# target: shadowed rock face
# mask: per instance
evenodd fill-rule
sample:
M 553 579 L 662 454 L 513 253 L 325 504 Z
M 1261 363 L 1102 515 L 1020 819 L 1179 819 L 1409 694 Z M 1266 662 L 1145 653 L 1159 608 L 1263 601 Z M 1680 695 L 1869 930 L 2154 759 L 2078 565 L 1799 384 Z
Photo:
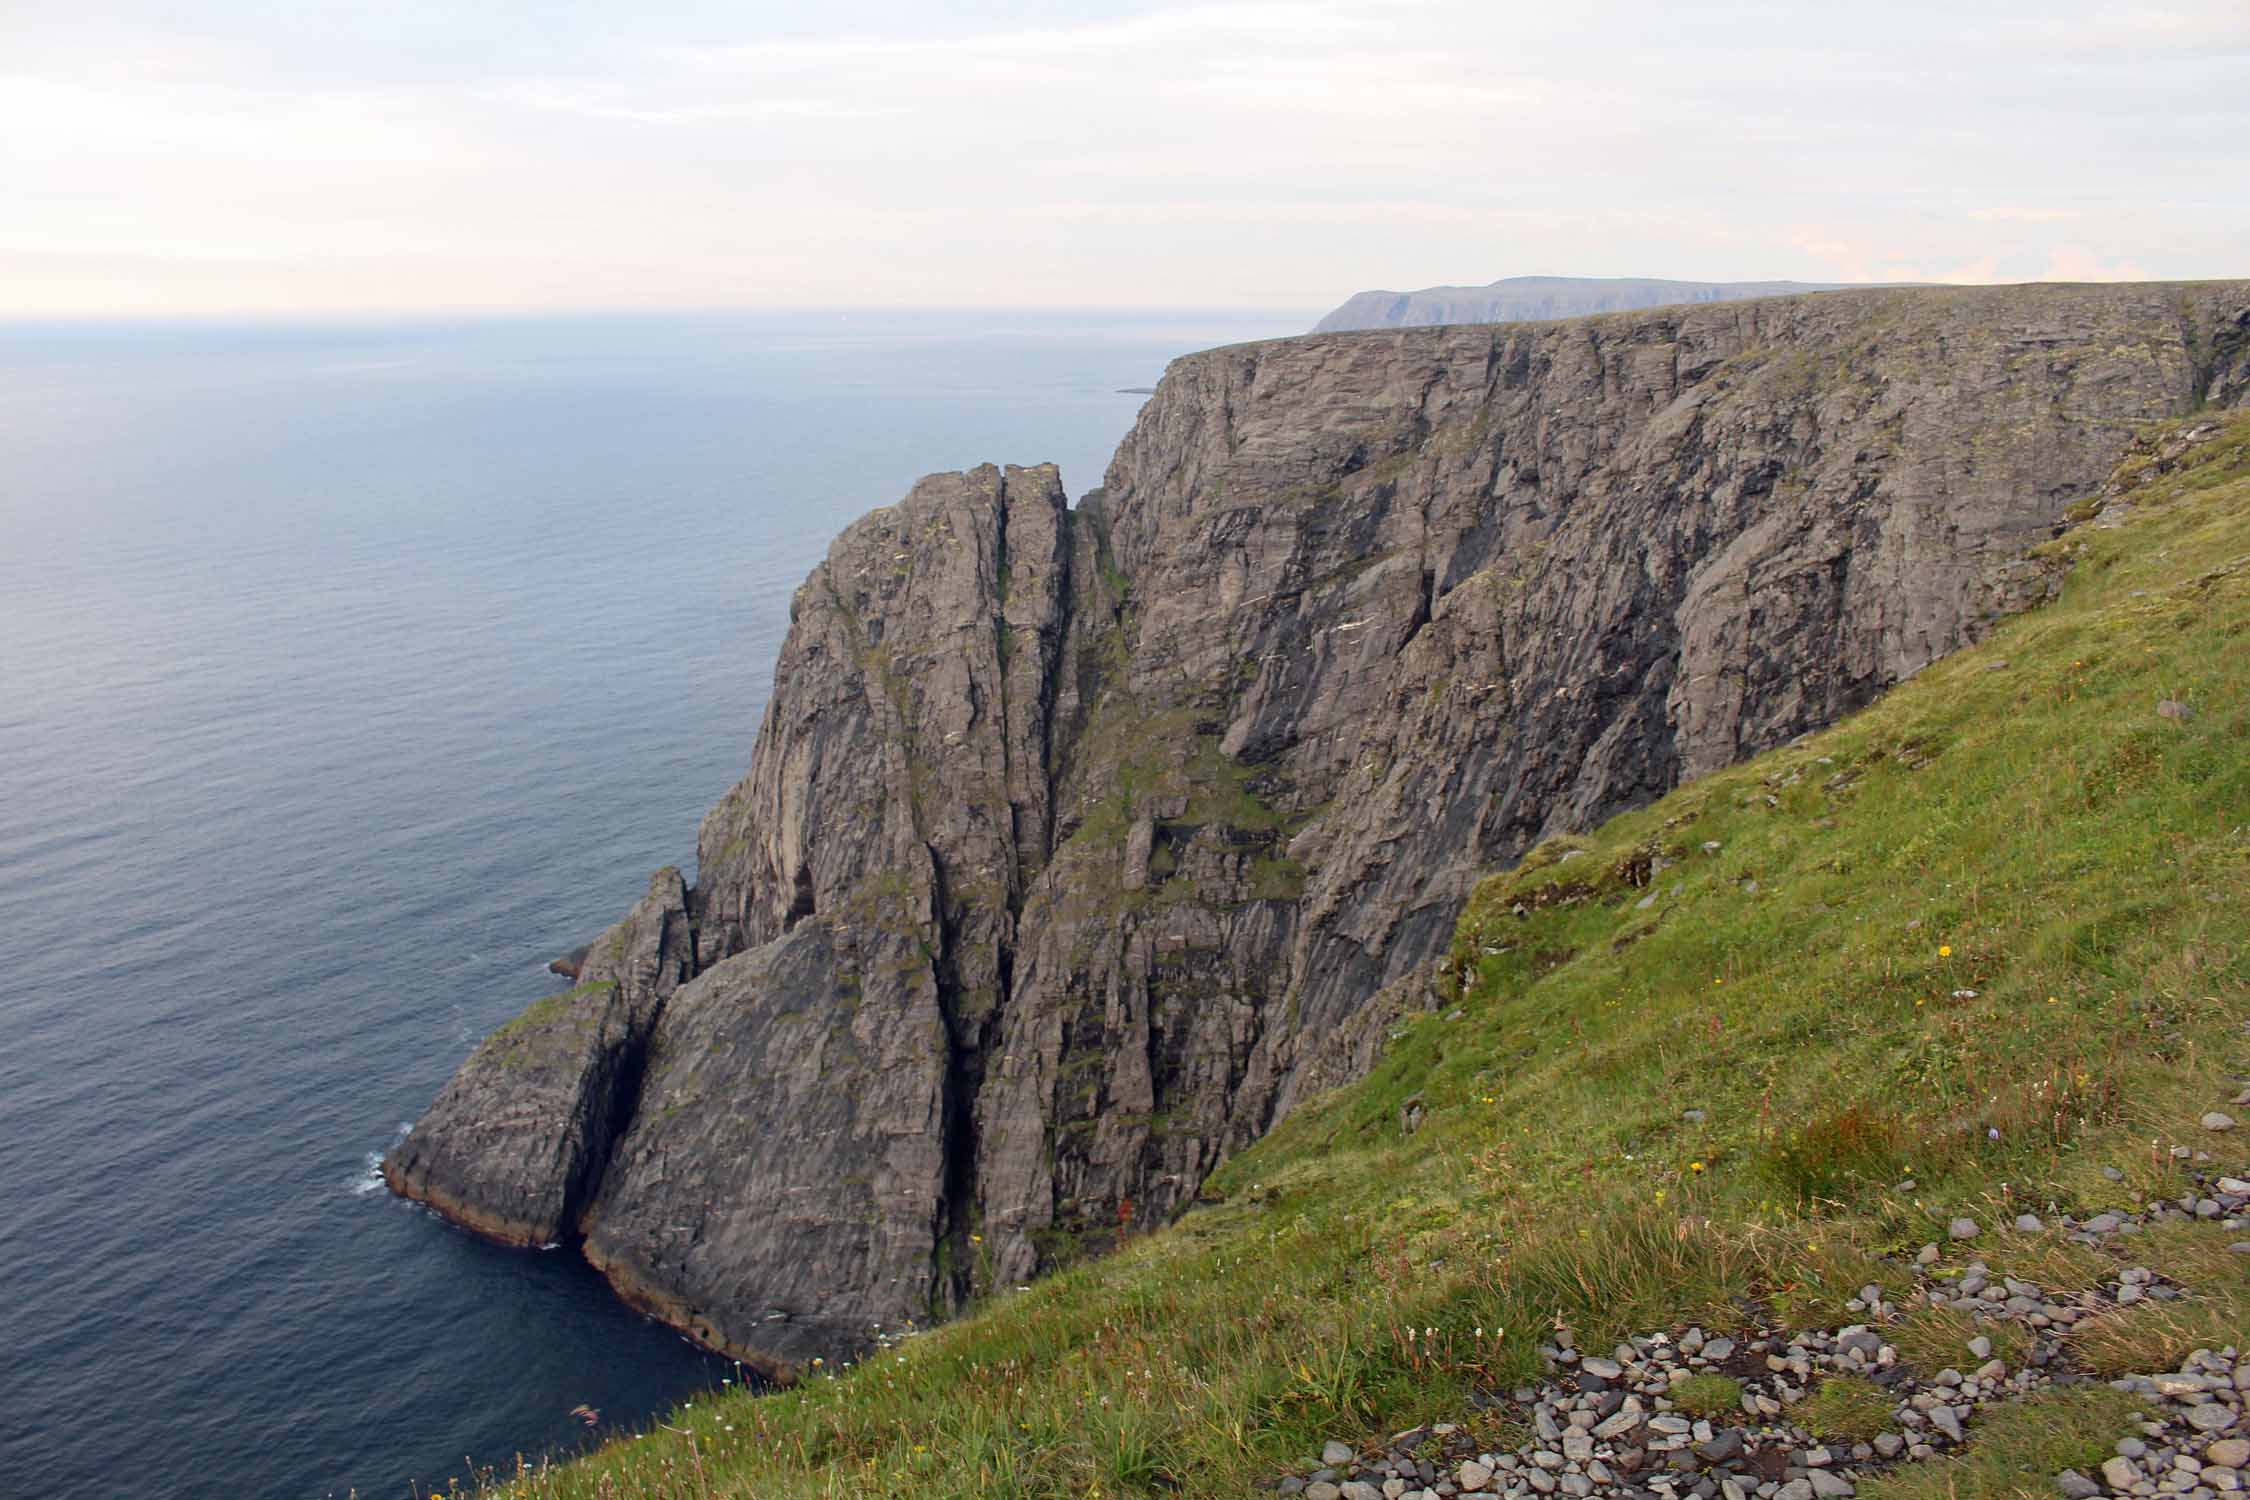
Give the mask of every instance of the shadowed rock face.
M 1112 462 L 1105 486 L 1073 512 L 1051 467 L 934 476 L 846 532 L 800 592 L 748 776 L 704 821 L 695 888 L 661 873 L 649 898 L 591 949 L 579 991 L 539 1006 L 481 1047 L 385 1167 L 393 1187 L 496 1237 L 541 1242 L 575 1233 L 624 1295 L 720 1348 L 773 1365 L 829 1353 L 1177 1213 L 1213 1167 L 1303 1097 L 1365 1070 L 1390 1019 L 1422 1004 L 1471 878 L 1681 782 L 1834 720 L 2054 586 L 2028 551 L 2105 474 L 2139 421 L 2250 396 L 2250 283 L 1840 293 L 1539 325 L 1423 329 L 1278 340 L 1178 360 Z

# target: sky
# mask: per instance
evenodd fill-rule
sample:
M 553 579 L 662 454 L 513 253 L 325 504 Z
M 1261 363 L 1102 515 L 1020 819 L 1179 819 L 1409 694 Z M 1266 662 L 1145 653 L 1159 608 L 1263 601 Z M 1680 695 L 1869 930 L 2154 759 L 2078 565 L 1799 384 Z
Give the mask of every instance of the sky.
M 1731 279 L 2017 281 L 2250 275 L 2250 4 L 2243 0 L 1735 4 L 1672 0 L 1215 0 L 1211 3 L 673 0 L 351 0 L 0 0 L 0 318 L 634 309 L 922 306 L 1328 307 L 1355 291 L 1546 274 Z

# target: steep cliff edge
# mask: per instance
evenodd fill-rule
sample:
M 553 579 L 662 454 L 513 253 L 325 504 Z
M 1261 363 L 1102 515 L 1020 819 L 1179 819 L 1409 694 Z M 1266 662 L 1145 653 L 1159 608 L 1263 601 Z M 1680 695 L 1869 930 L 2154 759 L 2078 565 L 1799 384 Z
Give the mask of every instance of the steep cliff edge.
M 1364 1068 L 1387 1017 L 1424 1003 L 1470 883 L 1551 832 L 1578 828 L 1850 711 L 2050 587 L 2028 550 L 2110 467 L 2139 421 L 2250 395 L 2250 283 L 1853 292 L 1581 320 L 1308 337 L 1213 351 L 1175 362 L 1095 494 L 1073 512 L 1051 467 L 936 476 L 847 531 L 800 592 L 749 776 L 704 822 L 693 889 L 670 876 L 589 954 L 581 984 L 488 1039 L 385 1166 L 392 1187 L 499 1238 L 543 1242 L 575 1232 L 622 1293 L 720 1348 L 775 1364 L 857 1345 L 873 1330 L 1086 1252 L 1189 1203 L 1207 1173 L 1310 1091 Z

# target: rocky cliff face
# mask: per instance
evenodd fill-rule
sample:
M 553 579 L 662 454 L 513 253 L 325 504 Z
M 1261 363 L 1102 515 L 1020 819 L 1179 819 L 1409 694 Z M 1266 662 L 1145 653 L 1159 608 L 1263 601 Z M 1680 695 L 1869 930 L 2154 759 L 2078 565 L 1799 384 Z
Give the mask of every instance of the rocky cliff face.
M 394 1188 L 498 1238 L 543 1242 L 575 1234 L 624 1295 L 724 1350 L 772 1365 L 843 1350 L 1177 1213 L 1211 1169 L 1305 1095 L 1364 1069 L 1390 1017 L 1424 1003 L 1471 878 L 1691 777 L 1835 719 L 2054 586 L 2027 551 L 2112 464 L 2138 421 L 2250 396 L 2250 283 L 1849 293 L 1530 325 L 1308 337 L 1213 351 L 1176 362 L 1094 494 L 1072 511 L 1051 467 L 935 476 L 847 531 L 801 590 L 748 776 L 704 822 L 692 890 L 673 872 L 590 950 L 578 989 L 540 1004 L 480 1047 L 385 1167 Z

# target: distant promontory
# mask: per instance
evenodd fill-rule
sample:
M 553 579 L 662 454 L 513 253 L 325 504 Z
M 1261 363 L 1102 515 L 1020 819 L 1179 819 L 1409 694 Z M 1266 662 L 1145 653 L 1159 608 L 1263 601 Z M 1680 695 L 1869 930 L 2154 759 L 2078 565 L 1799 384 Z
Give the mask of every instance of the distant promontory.
M 1312 332 L 1321 333 L 1389 327 L 1538 321 L 1671 305 L 1728 301 L 1841 289 L 1849 285 L 1785 281 L 1711 282 L 1640 278 L 1604 278 L 1516 276 L 1477 286 L 1437 286 L 1409 292 L 1374 290 L 1359 292 L 1319 321 Z

